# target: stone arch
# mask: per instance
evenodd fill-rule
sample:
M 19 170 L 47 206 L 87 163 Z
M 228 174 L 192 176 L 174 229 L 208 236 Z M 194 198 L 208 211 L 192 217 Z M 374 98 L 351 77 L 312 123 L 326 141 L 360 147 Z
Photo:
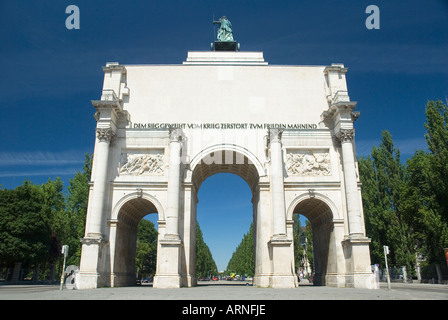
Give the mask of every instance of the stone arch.
M 192 173 L 192 182 L 198 191 L 201 183 L 210 176 L 216 173 L 233 173 L 244 179 L 249 185 L 253 189 L 258 182 L 259 178 L 266 175 L 266 171 L 261 163 L 255 155 L 245 148 L 232 144 L 219 144 L 217 145 L 209 146 L 197 154 L 190 162 L 190 169 Z
M 323 205 L 325 204 L 331 212 L 331 219 L 340 219 L 340 215 L 338 210 L 336 206 L 332 200 L 327 196 L 321 193 L 316 192 L 312 191 L 308 191 L 310 192 L 302 194 L 293 199 L 290 204 L 287 210 L 287 219 L 292 220 L 296 208 L 298 204 L 304 201 L 309 200 L 314 200 L 312 199 L 319 200 Z M 309 201 L 305 203 L 311 203 Z M 322 210 L 325 207 L 321 207 Z
M 337 273 L 338 269 L 337 255 L 335 251 L 335 240 L 334 225 L 335 219 L 338 215 L 336 207 L 329 198 L 322 194 L 311 192 L 309 193 L 300 195 L 293 200 L 290 205 L 287 212 L 288 219 L 292 219 L 294 214 L 302 214 L 310 221 L 313 234 L 314 274 L 314 285 L 327 285 L 327 275 Z
M 196 257 L 195 238 L 196 229 L 197 205 L 198 201 L 197 194 L 202 183 L 208 178 L 217 173 L 232 173 L 242 178 L 248 185 L 252 192 L 252 197 L 254 225 L 257 214 L 257 208 L 260 176 L 265 175 L 265 171 L 259 160 L 251 153 L 247 149 L 234 145 L 228 145 L 222 144 L 206 148 L 196 155 L 190 163 L 190 178 L 192 188 L 188 189 L 192 194 L 189 196 L 190 202 L 186 210 L 185 215 L 191 218 L 190 222 L 189 231 L 185 231 L 184 234 L 195 234 L 191 237 L 189 245 L 184 245 L 186 261 L 187 261 L 186 271 L 193 279 L 195 274 Z M 196 281 L 187 280 L 188 285 L 195 285 Z
M 140 192 L 136 192 L 127 195 L 120 200 L 115 207 L 112 213 L 112 218 L 110 222 L 111 233 L 110 235 L 113 239 L 111 242 L 111 287 L 135 285 L 136 281 L 135 268 L 135 261 L 137 234 L 137 228 L 139 223 L 146 215 L 154 213 L 159 214 L 159 220 L 164 220 L 162 206 L 153 196 Z
M 140 199 L 149 201 L 155 208 L 159 216 L 159 220 L 165 220 L 165 216 L 164 212 L 163 207 L 157 198 L 145 192 L 141 191 L 137 191 L 125 195 L 117 202 L 112 211 L 111 220 L 117 219 L 120 211 L 123 206 L 129 201 L 135 199 Z

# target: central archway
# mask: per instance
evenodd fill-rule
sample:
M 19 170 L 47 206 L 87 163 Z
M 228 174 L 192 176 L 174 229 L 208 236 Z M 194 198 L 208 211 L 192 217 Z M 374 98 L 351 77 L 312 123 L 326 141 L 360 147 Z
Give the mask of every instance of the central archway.
M 201 257 L 201 253 L 197 247 L 196 268 L 198 280 L 205 279 L 214 279 L 210 276 L 229 275 L 221 272 L 226 271 L 232 259 L 233 254 L 247 234 L 253 232 L 253 212 L 252 193 L 247 183 L 240 177 L 234 174 L 228 173 L 217 173 L 207 178 L 202 184 L 198 191 L 197 220 L 202 237 L 210 252 L 216 265 L 216 271 L 210 259 L 200 262 Z M 253 277 L 254 268 L 253 267 L 253 249 L 245 258 L 249 259 L 244 266 L 244 270 L 235 265 L 236 258 L 230 266 L 236 274 L 243 275 L 247 274 Z M 203 251 L 205 248 L 202 243 L 202 258 L 207 258 L 207 250 Z M 204 282 L 200 284 L 218 284 L 222 282 Z M 250 244 L 253 247 L 253 240 Z M 251 268 L 245 269 L 250 266 Z
M 227 173 L 234 174 L 242 178 L 248 185 L 252 193 L 253 220 L 255 226 L 257 217 L 257 206 L 260 176 L 265 174 L 262 166 L 255 157 L 244 149 L 233 145 L 221 145 L 208 148 L 203 151 L 192 161 L 190 166 L 192 174 L 191 175 L 192 194 L 191 199 L 191 211 L 190 234 L 194 234 L 190 243 L 189 252 L 186 252 L 186 260 L 190 262 L 189 266 L 185 266 L 192 279 L 196 273 L 195 267 L 196 265 L 196 251 L 193 242 L 196 238 L 198 192 L 203 182 L 208 178 L 219 173 Z M 187 285 L 197 285 L 197 279 L 196 279 Z M 254 231 L 254 239 L 256 239 L 255 230 Z M 256 250 L 256 244 L 253 249 Z M 256 256 L 256 252 L 254 252 L 254 256 Z
M 228 145 L 224 144 L 208 147 L 201 152 L 190 162 L 190 168 L 192 172 L 192 182 L 197 191 L 198 190 L 203 181 L 208 177 L 217 173 L 232 173 L 238 175 L 247 182 L 252 191 L 258 184 L 260 176 L 264 176 L 265 172 L 262 165 L 255 156 L 246 149 L 235 145 Z

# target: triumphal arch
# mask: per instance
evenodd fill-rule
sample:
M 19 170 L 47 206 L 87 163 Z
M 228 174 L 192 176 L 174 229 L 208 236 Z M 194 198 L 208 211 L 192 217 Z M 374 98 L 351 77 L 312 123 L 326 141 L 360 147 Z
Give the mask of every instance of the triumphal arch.
M 97 126 L 85 236 L 82 240 L 82 252 L 78 288 L 134 285 L 136 280 L 134 268 L 137 224 L 148 213 L 158 213 L 158 233 L 157 269 L 154 279 L 154 288 L 173 288 L 196 285 L 195 266 L 196 212 L 199 188 L 204 180 L 216 173 L 232 173 L 244 178 L 252 192 L 255 259 L 254 285 L 262 287 L 287 288 L 298 286 L 293 253 L 293 214 L 302 213 L 312 224 L 315 258 L 315 283 L 329 286 L 369 288 L 373 287 L 369 253 L 369 240 L 365 235 L 364 222 L 354 140 L 354 123 L 359 115 L 348 95 L 345 65 L 310 66 L 269 65 L 261 52 L 243 52 L 228 43 L 218 44 L 215 50 L 188 52 L 185 62 L 175 65 L 123 65 L 113 62 L 103 67 L 104 81 L 100 100 L 93 101 Z

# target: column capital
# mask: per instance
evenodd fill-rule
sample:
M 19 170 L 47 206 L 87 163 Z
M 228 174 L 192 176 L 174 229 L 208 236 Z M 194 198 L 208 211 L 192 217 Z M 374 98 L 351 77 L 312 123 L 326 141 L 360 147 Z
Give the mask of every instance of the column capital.
M 343 102 L 332 103 L 326 111 L 321 114 L 321 119 L 325 122 L 331 127 L 338 127 L 338 124 L 343 124 L 341 123 L 352 125 L 360 115 L 360 111 L 354 111 L 354 110 L 358 102 L 350 101 L 341 101 Z
M 169 134 L 170 142 L 181 142 L 182 140 L 183 133 L 181 129 L 170 129 Z
M 336 138 L 341 142 L 352 141 L 354 140 L 355 130 L 356 129 L 339 129 L 341 130 L 336 133 Z
M 269 129 L 268 134 L 268 140 L 269 138 L 268 145 L 269 145 L 273 142 L 279 142 L 280 144 L 283 131 L 282 129 Z
M 116 134 L 112 128 L 108 127 L 109 128 L 97 128 L 96 130 L 97 138 L 102 142 L 106 142 L 110 143 L 111 140 L 115 137 L 116 137 Z

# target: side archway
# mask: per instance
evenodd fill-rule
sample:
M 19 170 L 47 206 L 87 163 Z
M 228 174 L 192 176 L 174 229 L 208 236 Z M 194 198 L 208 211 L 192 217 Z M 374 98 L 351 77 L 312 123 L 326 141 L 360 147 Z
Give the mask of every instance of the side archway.
M 112 211 L 111 220 L 117 219 L 120 212 L 123 206 L 128 202 L 132 200 L 137 200 L 137 202 L 144 202 L 144 200 L 151 203 L 154 207 L 159 216 L 159 220 L 165 220 L 165 216 L 164 212 L 163 207 L 157 198 L 143 191 L 137 191 L 128 194 L 124 196 L 117 202 Z
M 159 214 L 159 220 L 163 220 L 164 216 L 162 208 L 159 202 L 153 196 L 140 192 L 127 195 L 120 200 L 115 207 L 112 213 L 112 218 L 110 222 L 111 256 L 111 287 L 135 285 L 136 281 L 135 266 L 135 261 L 137 237 L 137 227 L 141 220 L 148 214 Z
M 324 195 L 316 193 L 307 193 L 296 197 L 291 203 L 287 212 L 288 219 L 292 220 L 294 214 L 301 214 L 309 220 L 311 225 L 313 234 L 314 274 L 314 285 L 325 285 L 329 284 L 328 278 L 339 273 L 341 268 L 337 260 L 336 245 L 337 243 L 335 229 L 335 224 L 338 213 L 336 208 L 330 199 Z

